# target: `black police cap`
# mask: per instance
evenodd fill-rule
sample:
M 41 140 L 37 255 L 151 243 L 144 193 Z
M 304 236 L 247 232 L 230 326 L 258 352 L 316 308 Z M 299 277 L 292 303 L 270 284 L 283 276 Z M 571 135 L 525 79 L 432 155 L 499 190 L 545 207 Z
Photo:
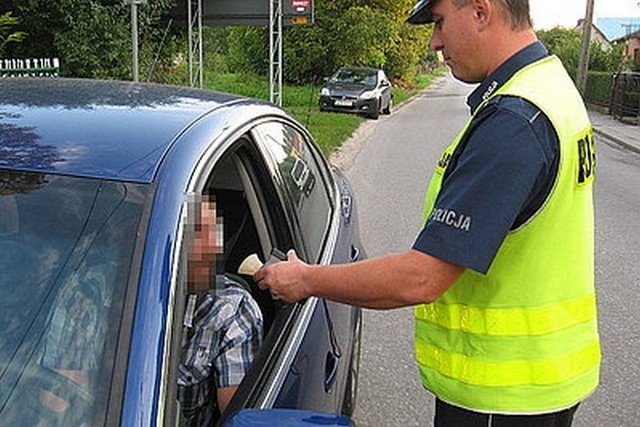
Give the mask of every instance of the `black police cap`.
M 432 14 L 431 13 L 431 9 L 435 0 L 418 0 L 415 4 L 407 20 L 408 23 L 417 25 L 422 24 L 427 24 L 433 22 Z

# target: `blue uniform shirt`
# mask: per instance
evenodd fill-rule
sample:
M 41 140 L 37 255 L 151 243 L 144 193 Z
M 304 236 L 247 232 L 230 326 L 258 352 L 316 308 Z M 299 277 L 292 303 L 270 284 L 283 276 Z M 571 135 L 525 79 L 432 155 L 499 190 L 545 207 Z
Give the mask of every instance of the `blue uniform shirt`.
M 458 218 L 463 215 L 470 219 L 462 228 L 446 222 L 443 215 L 431 215 L 412 248 L 449 262 L 483 273 L 487 272 L 507 233 L 525 223 L 542 205 L 553 185 L 559 162 L 559 139 L 548 118 L 536 106 L 521 98 L 506 96 L 499 96 L 492 99 L 475 117 L 466 136 L 456 151 L 448 167 L 434 210 L 454 212 Z M 523 67 L 549 55 L 542 43 L 536 42 L 523 49 L 504 63 L 474 90 L 467 100 L 473 114 L 482 102 Z

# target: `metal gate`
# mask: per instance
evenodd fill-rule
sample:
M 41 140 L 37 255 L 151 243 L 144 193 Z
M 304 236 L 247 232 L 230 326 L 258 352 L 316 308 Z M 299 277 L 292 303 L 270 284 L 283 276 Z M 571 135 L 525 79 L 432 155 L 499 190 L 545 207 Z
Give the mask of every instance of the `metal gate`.
M 620 72 L 614 76 L 614 80 L 611 98 L 609 108 L 610 114 L 616 119 L 637 125 L 640 124 L 640 73 L 636 72 Z

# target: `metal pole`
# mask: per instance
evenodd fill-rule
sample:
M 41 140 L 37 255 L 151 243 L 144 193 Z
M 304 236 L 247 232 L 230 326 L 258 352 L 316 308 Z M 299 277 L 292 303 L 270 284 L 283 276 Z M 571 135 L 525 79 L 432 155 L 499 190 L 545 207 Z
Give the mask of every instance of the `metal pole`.
M 269 83 L 269 100 L 273 103 L 275 99 L 274 76 L 275 65 L 274 62 L 274 51 L 275 33 L 274 35 L 276 22 L 275 23 L 274 14 L 276 5 L 273 3 L 278 0 L 270 0 L 269 3 Z
M 283 16 L 282 1 L 280 1 L 278 7 L 277 25 L 278 29 L 278 42 L 277 46 L 278 52 L 278 92 L 277 105 L 281 107 L 283 106 L 283 43 L 283 22 L 282 24 Z
M 587 80 L 591 37 L 593 22 L 594 6 L 595 0 L 587 0 L 586 13 L 583 25 L 582 40 L 580 56 L 576 79 L 576 84 L 578 89 L 583 96 L 585 96 Z
M 139 81 L 138 60 L 138 34 L 137 11 L 137 4 L 136 0 L 131 2 L 131 12 L 132 34 L 132 50 L 133 62 L 132 67 L 133 81 L 137 82 Z
M 199 88 L 203 88 L 203 30 L 202 21 L 203 11 L 202 0 L 198 0 L 198 54 L 199 72 L 198 70 L 199 78 Z
M 193 71 L 193 39 L 192 18 L 193 20 L 192 11 L 192 0 L 186 0 L 187 8 L 188 33 L 188 57 L 189 79 L 189 83 L 192 88 L 194 86 Z
M 283 106 L 282 93 L 283 58 L 282 49 L 283 40 L 282 35 L 282 0 L 270 0 L 269 5 L 269 67 L 270 89 L 269 101 L 279 106 Z

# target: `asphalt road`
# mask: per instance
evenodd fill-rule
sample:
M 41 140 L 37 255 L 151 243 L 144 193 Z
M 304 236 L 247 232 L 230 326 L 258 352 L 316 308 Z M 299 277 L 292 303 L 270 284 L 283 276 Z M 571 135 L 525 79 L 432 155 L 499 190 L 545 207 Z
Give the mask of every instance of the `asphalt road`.
M 368 121 L 333 159 L 347 174 L 354 187 L 358 203 L 362 238 L 369 257 L 409 249 L 420 228 L 424 194 L 431 171 L 445 145 L 450 142 L 469 114 L 464 100 L 473 87 L 458 83 L 448 76 L 440 80 L 423 94 L 377 121 Z M 626 151 L 600 137 L 598 178 L 596 188 L 597 238 L 597 273 L 601 330 L 604 356 L 601 386 L 582 406 L 578 412 L 574 426 L 640 426 L 640 296 L 640 269 L 637 265 L 640 255 L 640 155 Z M 366 310 L 364 314 L 363 341 L 358 397 L 354 419 L 359 427 L 414 426 L 429 426 L 433 416 L 433 397 L 420 386 L 413 356 L 413 321 L 411 308 L 387 311 Z

